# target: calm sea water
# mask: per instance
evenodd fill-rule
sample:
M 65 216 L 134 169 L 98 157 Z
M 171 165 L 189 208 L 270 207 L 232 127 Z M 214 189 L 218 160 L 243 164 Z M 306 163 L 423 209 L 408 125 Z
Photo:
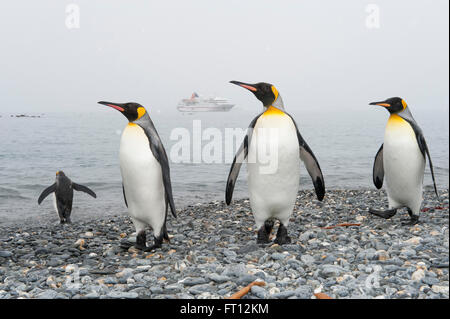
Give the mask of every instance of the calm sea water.
M 88 113 L 47 113 L 38 118 L 15 118 L 6 113 L 0 113 L 0 126 L 2 134 L 0 141 L 0 223 L 40 221 L 54 216 L 52 201 L 50 196 L 39 206 L 37 199 L 42 190 L 53 183 L 56 170 L 63 170 L 73 181 L 90 186 L 99 196 L 94 199 L 83 193 L 75 193 L 73 209 L 73 220 L 89 217 L 125 213 L 126 209 L 122 198 L 121 181 L 118 156 L 120 135 L 127 122 L 125 118 L 116 111 L 104 108 Z M 387 112 L 370 108 L 349 112 L 340 111 L 337 107 L 335 113 L 303 110 L 290 111 L 298 123 L 301 133 L 316 155 L 322 168 L 328 189 L 359 188 L 372 188 L 372 165 L 375 154 L 383 140 L 384 128 L 388 116 Z M 171 163 L 172 184 L 176 204 L 180 208 L 189 204 L 220 199 L 224 198 L 225 183 L 231 163 L 222 163 L 217 164 L 197 163 Z M 224 128 L 245 128 L 258 112 L 236 107 L 228 113 L 207 113 L 192 115 L 183 115 L 179 113 L 149 112 L 168 152 L 177 141 L 169 138 L 174 128 L 186 128 L 192 134 L 194 120 L 200 120 L 202 128 L 217 128 L 224 134 Z M 430 149 L 439 189 L 448 188 L 449 172 L 449 138 L 448 109 L 438 116 L 425 112 L 414 112 L 414 116 L 423 129 Z M 244 166 L 236 186 L 234 198 L 246 197 L 246 170 Z M 312 189 L 312 184 L 304 168 L 301 179 L 301 189 Z M 427 166 L 424 184 L 431 185 L 431 177 Z M 209 141 L 203 141 L 202 146 L 206 145 Z

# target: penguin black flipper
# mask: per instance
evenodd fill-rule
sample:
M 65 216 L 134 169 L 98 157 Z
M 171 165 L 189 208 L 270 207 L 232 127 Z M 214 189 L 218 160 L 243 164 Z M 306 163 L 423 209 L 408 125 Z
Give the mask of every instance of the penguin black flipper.
M 433 182 L 434 189 L 438 200 L 440 200 L 435 180 L 434 171 L 434 170 L 431 158 L 427 144 L 424 136 L 421 129 L 417 124 L 413 118 L 408 116 L 408 113 L 406 116 L 402 116 L 402 114 L 398 114 L 410 124 L 416 136 L 417 142 L 420 150 L 424 157 L 428 157 L 428 160 L 431 173 Z
M 43 200 L 50 194 L 56 191 L 56 183 L 53 184 L 45 189 L 41 194 L 38 199 L 38 204 L 40 205 Z
M 122 184 L 123 195 L 126 207 L 128 207 L 127 201 L 126 198 L 125 191 L 123 183 Z
M 382 187 L 384 178 L 383 154 L 383 148 L 384 144 L 382 144 L 375 157 L 373 168 L 373 182 L 377 189 L 379 189 Z
M 148 138 L 151 150 L 154 156 L 161 166 L 163 182 L 166 195 L 173 216 L 176 218 L 176 211 L 172 193 L 172 189 L 170 175 L 170 171 L 167 154 L 159 136 L 155 128 L 153 123 L 147 113 L 143 117 L 134 123 L 137 124 L 143 129 Z
M 230 205 L 234 189 L 235 183 L 238 177 L 240 169 L 248 154 L 249 141 L 251 141 L 252 133 L 258 119 L 264 113 L 260 113 L 259 115 L 255 117 L 249 125 L 247 133 L 242 143 L 235 156 L 228 176 L 226 188 L 226 204 Z
M 74 190 L 81 191 L 86 193 L 95 198 L 96 198 L 96 194 L 90 189 L 86 186 L 82 185 L 72 182 L 72 186 Z
M 295 126 L 297 133 L 300 151 L 300 158 L 303 162 L 312 180 L 318 200 L 321 201 L 323 200 L 325 193 L 325 185 L 323 175 L 319 164 L 314 154 L 311 149 L 306 142 L 302 137 L 299 131 L 296 123 L 294 119 L 290 115 L 286 113 L 291 119 Z
M 227 205 L 230 205 L 234 189 L 235 183 L 239 174 L 240 169 L 244 160 L 246 159 L 248 152 L 248 134 L 244 138 L 244 139 L 233 160 L 232 166 L 231 166 L 227 181 L 226 188 L 226 193 L 225 197 Z
M 424 136 L 422 134 L 418 137 L 418 141 L 419 147 L 423 153 L 422 149 L 423 150 L 424 150 L 428 158 L 429 164 L 430 169 L 432 177 L 434 189 L 438 200 L 440 200 L 436 184 L 435 179 L 433 165 L 431 159 L 431 158 L 428 147 L 425 140 Z

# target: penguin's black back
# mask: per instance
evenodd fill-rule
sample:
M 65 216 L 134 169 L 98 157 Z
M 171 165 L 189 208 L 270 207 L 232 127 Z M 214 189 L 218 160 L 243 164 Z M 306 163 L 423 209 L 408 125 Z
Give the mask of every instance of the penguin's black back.
M 72 202 L 73 198 L 73 189 L 71 180 L 66 176 L 58 176 L 57 179 L 56 184 L 56 188 L 55 193 L 57 201 L 60 202 L 65 203 Z

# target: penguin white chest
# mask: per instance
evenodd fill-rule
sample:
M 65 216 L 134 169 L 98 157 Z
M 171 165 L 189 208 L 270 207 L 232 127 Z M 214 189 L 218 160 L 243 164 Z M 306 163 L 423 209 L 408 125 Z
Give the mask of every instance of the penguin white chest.
M 384 140 L 383 153 L 383 163 L 385 174 L 387 192 L 392 203 L 396 205 L 415 206 L 420 205 L 422 192 L 422 186 L 425 164 L 425 159 L 418 145 L 415 133 L 410 124 L 396 114 L 390 116 L 386 127 Z
M 55 192 L 53 192 L 52 196 L 53 202 L 53 204 L 56 214 L 57 212 L 58 218 L 59 216 L 57 204 L 57 201 Z
M 249 151 L 247 160 L 248 174 L 248 184 L 252 209 L 258 228 L 267 218 L 274 217 L 279 218 L 285 226 L 293 209 L 299 186 L 300 169 L 299 146 L 295 125 L 290 117 L 279 110 L 278 112 L 267 112 L 258 119 L 254 128 L 251 141 L 249 147 Z
M 154 156 L 150 148 L 150 143 L 143 129 L 139 126 L 135 124 L 129 124 L 124 130 L 121 138 L 120 149 L 120 166 L 126 198 L 130 215 L 139 222 L 151 225 L 153 229 L 160 226 L 164 220 L 165 212 L 165 196 L 161 166 Z

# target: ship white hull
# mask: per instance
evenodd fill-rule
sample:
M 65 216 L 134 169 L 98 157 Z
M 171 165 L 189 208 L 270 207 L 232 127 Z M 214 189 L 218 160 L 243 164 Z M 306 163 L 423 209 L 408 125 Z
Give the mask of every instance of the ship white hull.
M 195 92 L 190 99 L 185 99 L 181 100 L 177 107 L 178 111 L 187 113 L 202 112 L 227 112 L 231 110 L 234 106 L 234 104 L 231 104 L 227 99 L 215 97 L 216 98 L 207 98 L 199 97 Z
M 222 105 L 218 106 L 178 106 L 177 109 L 181 112 L 227 112 L 231 110 L 231 108 L 235 105 Z

